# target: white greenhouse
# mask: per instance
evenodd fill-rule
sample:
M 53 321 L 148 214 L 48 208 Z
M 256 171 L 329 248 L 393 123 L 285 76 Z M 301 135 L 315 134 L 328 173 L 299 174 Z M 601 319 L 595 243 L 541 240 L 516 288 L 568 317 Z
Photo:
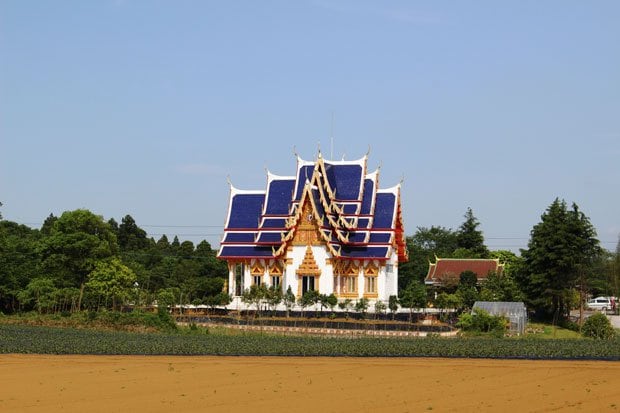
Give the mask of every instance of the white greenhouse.
M 476 307 L 486 311 L 491 315 L 500 315 L 506 317 L 509 321 L 509 331 L 520 335 L 524 334 L 527 321 L 527 311 L 523 302 L 500 302 L 478 301 L 473 304 L 472 312 L 475 312 Z

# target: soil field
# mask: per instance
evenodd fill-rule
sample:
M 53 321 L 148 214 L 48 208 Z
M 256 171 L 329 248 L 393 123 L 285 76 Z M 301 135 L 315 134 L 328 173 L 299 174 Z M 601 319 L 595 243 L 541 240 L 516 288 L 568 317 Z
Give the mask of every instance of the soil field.
M 0 412 L 264 412 L 395 412 L 448 411 L 471 412 L 477 411 L 520 412 L 575 411 L 587 412 L 620 411 L 620 362 L 580 361 L 535 361 L 468 359 L 394 358 L 292 358 L 270 357 L 64 356 L 0 355 Z

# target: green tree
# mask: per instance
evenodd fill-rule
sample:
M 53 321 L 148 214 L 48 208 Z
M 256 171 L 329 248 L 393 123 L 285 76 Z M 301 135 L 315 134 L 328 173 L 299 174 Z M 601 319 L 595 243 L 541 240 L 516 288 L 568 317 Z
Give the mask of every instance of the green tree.
M 338 298 L 332 293 L 331 293 L 324 298 L 324 304 L 330 309 L 331 315 L 332 317 L 334 314 L 334 308 L 337 306 L 338 302 Z
M 166 235 L 164 233 L 156 243 L 157 248 L 163 253 L 166 253 L 170 252 L 170 243 Z
M 438 226 L 431 226 L 430 228 L 422 227 L 418 227 L 414 235 L 406 238 L 410 261 L 399 265 L 399 278 L 398 282 L 400 291 L 408 285 L 411 280 L 416 280 L 423 282 L 428 272 L 428 263 L 434 260 L 436 256 L 443 257 L 451 257 L 454 251 L 457 247 L 457 235 L 453 230 Z
M 523 267 L 518 274 L 517 280 L 531 308 L 535 309 L 540 315 L 553 316 L 554 322 L 560 317 L 568 317 L 570 309 L 568 298 L 580 279 L 591 271 L 593 263 L 602 252 L 596 237 L 596 232 L 589 219 L 574 202 L 571 209 L 567 209 L 566 202 L 556 198 L 541 217 L 541 221 L 533 227 L 527 250 L 521 251 L 524 259 Z
M 56 289 L 52 280 L 48 278 L 35 278 L 29 282 L 25 289 L 19 292 L 19 299 L 22 304 L 29 304 L 33 302 L 35 308 L 39 313 L 48 312 L 54 307 L 55 301 L 54 301 Z
M 138 226 L 131 215 L 127 215 L 121 219 L 121 223 L 118 227 L 118 242 L 119 246 L 122 251 L 133 251 L 146 249 L 149 245 L 149 241 L 146 232 Z
M 93 293 L 98 298 L 103 300 L 104 305 L 107 305 L 111 300 L 112 310 L 118 310 L 130 297 L 136 281 L 136 276 L 134 272 L 126 266 L 117 258 L 112 258 L 97 262 L 94 269 L 89 275 L 86 284 L 86 288 Z
M 466 331 L 478 333 L 492 333 L 495 335 L 500 337 L 504 335 L 508 326 L 508 320 L 504 317 L 500 315 L 491 315 L 486 311 L 476 307 L 471 313 L 464 313 L 459 316 L 459 320 L 456 325 L 458 327 Z
M 157 292 L 157 300 L 158 310 L 162 309 L 163 310 L 168 310 L 175 305 L 179 303 L 178 299 L 179 297 L 179 293 L 178 289 L 174 288 L 165 288 L 167 289 L 162 289 Z
M 369 301 L 367 298 L 363 297 L 363 298 L 358 299 L 355 305 L 355 309 L 360 315 L 362 319 L 365 319 L 366 315 L 369 305 Z
M 260 285 L 254 284 L 247 288 L 246 288 L 242 294 L 241 301 L 251 306 L 255 306 L 256 310 L 254 315 L 260 317 L 261 305 L 267 297 L 268 291 L 266 286 L 262 284 Z
M 380 300 L 376 300 L 374 304 L 374 311 L 375 319 L 376 319 L 378 315 L 385 314 L 386 310 L 387 310 L 387 306 L 384 302 Z
M 18 310 L 20 302 L 18 295 L 33 278 L 40 278 L 40 237 L 40 232 L 23 225 L 3 219 L 0 223 L 0 312 L 13 312 Z
M 278 305 L 282 302 L 283 296 L 282 287 L 273 285 L 268 288 L 266 296 L 266 301 L 269 306 L 273 316 L 275 316 L 275 312 Z
M 302 316 L 303 318 L 303 313 L 305 308 L 316 304 L 319 302 L 319 295 L 318 291 L 314 290 L 308 290 L 299 298 L 298 303 L 300 305 L 302 312 Z
M 484 244 L 484 238 L 482 232 L 478 228 L 480 223 L 474 215 L 472 209 L 468 208 L 464 216 L 465 220 L 458 229 L 456 237 L 457 241 L 457 249 L 465 250 L 470 256 L 466 257 L 461 256 L 458 258 L 486 258 L 489 256 L 489 252 L 487 248 Z
M 598 339 L 610 339 L 615 337 L 616 333 L 609 320 L 604 314 L 600 313 L 596 313 L 591 316 L 587 318 L 582 328 L 582 334 L 587 337 Z
M 116 237 L 108 225 L 101 216 L 98 216 L 87 210 L 79 209 L 74 211 L 64 212 L 54 223 L 49 236 L 43 238 L 41 247 L 43 260 L 42 265 L 43 271 L 51 276 L 60 287 L 78 287 L 83 292 L 85 282 L 98 261 L 114 256 L 118 253 L 118 247 Z M 81 295 L 78 304 L 78 310 L 81 306 Z
M 294 306 L 296 299 L 295 301 L 295 296 L 290 286 L 289 285 L 283 297 L 283 302 L 285 306 L 286 310 L 286 317 L 289 318 L 291 308 Z
M 425 308 L 427 301 L 427 294 L 425 285 L 417 280 L 412 280 L 409 284 L 406 289 L 402 291 L 399 299 L 400 305 L 406 308 L 409 308 L 409 322 L 411 322 L 413 317 L 413 312 L 414 308 Z
M 503 275 L 513 276 L 521 267 L 523 262 L 523 258 L 517 255 L 513 252 L 508 250 L 495 250 L 490 252 L 489 258 L 495 259 L 499 259 L 499 262 L 504 266 L 502 274 Z
M 462 285 L 470 287 L 476 287 L 477 285 L 477 274 L 470 270 L 467 270 L 462 272 L 459 276 L 459 284 Z
M 395 315 L 398 310 L 399 306 L 399 303 L 398 296 L 394 295 L 390 295 L 388 301 L 388 307 L 392 315 L 392 320 L 396 319 L 395 318 Z
M 338 303 L 339 308 L 345 312 L 345 319 L 348 319 L 350 310 L 352 305 L 352 300 L 348 298 Z
M 40 230 L 43 235 L 50 235 L 55 222 L 59 219 L 51 213 L 50 214 L 44 221 Z
M 477 277 L 475 273 L 471 271 L 465 271 L 460 274 L 458 287 L 456 293 L 459 297 L 462 304 L 464 308 L 472 308 L 473 304 L 478 300 L 479 294 L 477 288 Z
M 207 241 L 203 240 L 196 247 L 193 256 L 198 259 L 200 266 L 200 276 L 209 277 L 219 277 L 224 279 L 228 277 L 228 268 L 226 262 L 216 258 L 217 251 L 212 249 L 210 244 Z
M 446 292 L 442 292 L 438 294 L 438 295 L 435 301 L 435 305 L 440 311 L 440 316 L 443 316 L 444 310 L 450 309 L 455 310 L 459 310 L 463 307 L 463 303 L 460 296 L 457 294 L 450 294 Z
M 523 295 L 519 289 L 517 284 L 509 273 L 498 274 L 497 272 L 491 272 L 487 277 L 482 287 L 480 294 L 480 299 L 483 301 L 523 301 Z

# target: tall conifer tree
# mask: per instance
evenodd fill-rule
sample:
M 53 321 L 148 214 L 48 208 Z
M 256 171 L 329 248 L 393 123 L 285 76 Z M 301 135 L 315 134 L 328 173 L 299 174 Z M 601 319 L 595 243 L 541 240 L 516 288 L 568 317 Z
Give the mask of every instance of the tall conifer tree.
M 517 279 L 527 297 L 529 305 L 539 312 L 549 315 L 553 315 L 555 320 L 559 317 L 567 317 L 570 311 L 570 301 L 571 291 L 576 288 L 579 280 L 588 275 L 594 261 L 602 253 L 595 230 L 587 217 L 574 202 L 569 210 L 565 201 L 556 198 L 541 217 L 541 222 L 533 227 L 527 250 L 522 251 L 524 262 L 523 268 Z
M 489 252 L 487 248 L 484 244 L 484 237 L 482 233 L 478 228 L 480 223 L 473 213 L 472 209 L 468 208 L 464 216 L 465 220 L 458 229 L 456 240 L 458 249 L 466 250 L 467 254 L 471 256 L 471 258 L 486 258 L 489 256 Z

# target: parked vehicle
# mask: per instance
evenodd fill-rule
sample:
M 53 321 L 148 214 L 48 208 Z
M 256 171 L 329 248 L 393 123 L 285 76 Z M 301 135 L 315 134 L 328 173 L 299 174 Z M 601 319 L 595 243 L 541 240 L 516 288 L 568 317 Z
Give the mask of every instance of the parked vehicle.
M 606 297 L 602 296 L 598 297 L 592 299 L 587 302 L 586 306 L 591 309 L 600 311 L 615 310 L 615 305 L 616 305 L 615 301 L 613 297 Z

